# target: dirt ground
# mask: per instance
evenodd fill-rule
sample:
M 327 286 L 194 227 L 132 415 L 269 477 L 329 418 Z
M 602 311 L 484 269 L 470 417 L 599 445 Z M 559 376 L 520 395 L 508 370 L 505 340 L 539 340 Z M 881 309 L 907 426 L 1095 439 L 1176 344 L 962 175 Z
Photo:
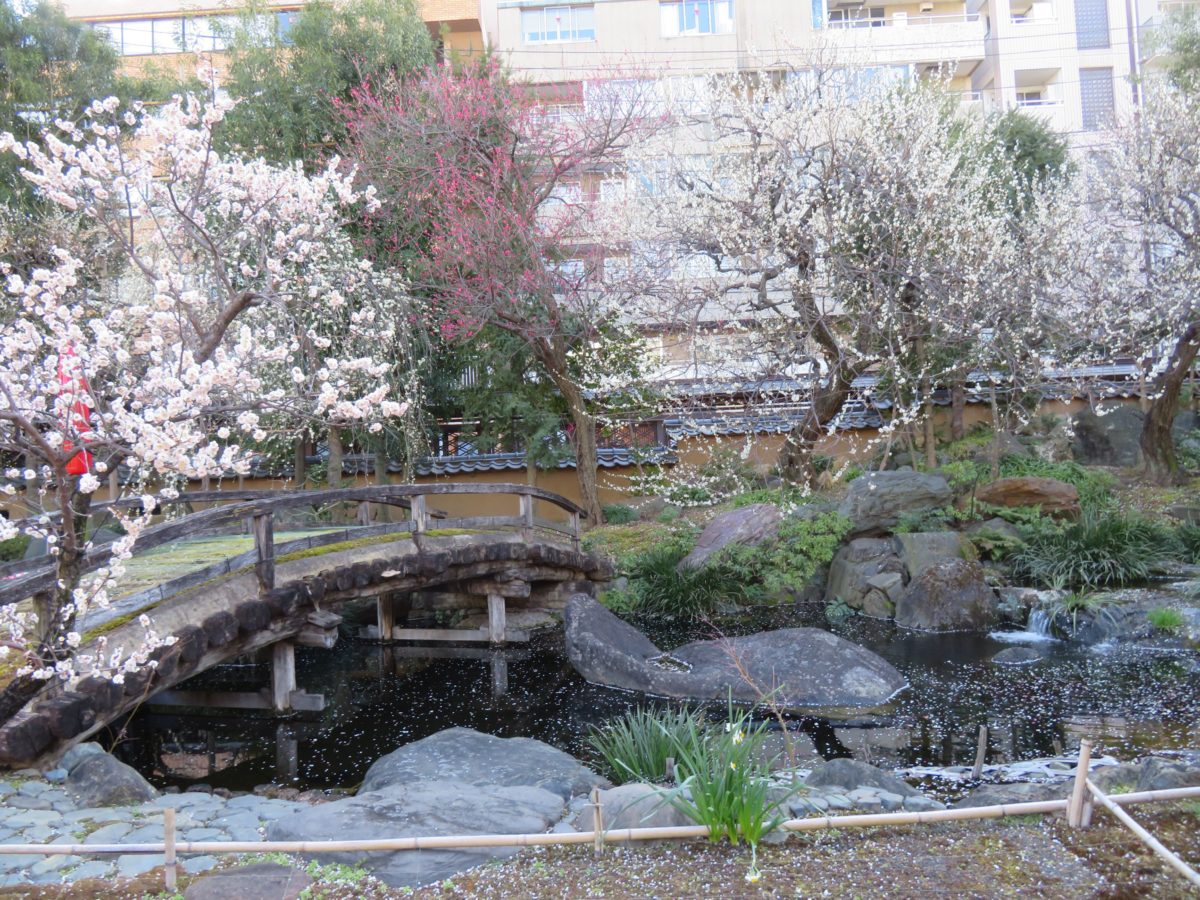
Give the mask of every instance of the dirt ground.
M 419 890 L 387 888 L 359 871 L 337 866 L 310 869 L 316 880 L 306 896 L 331 900 L 487 898 L 754 898 L 972 898 L 1021 897 L 1118 900 L 1137 898 L 1186 898 L 1200 896 L 1124 828 L 1100 811 L 1091 830 L 1069 830 L 1059 816 L 791 835 L 783 844 L 764 846 L 759 853 L 760 881 L 747 882 L 749 850 L 704 842 L 673 843 L 637 848 L 610 847 L 597 859 L 590 848 L 534 848 Z M 1193 866 L 1200 865 L 1200 801 L 1135 807 L 1133 816 Z M 65 887 L 12 888 L 0 890 L 0 897 L 39 900 L 166 897 L 161 868 L 126 882 L 81 882 Z M 264 894 L 245 900 L 273 900 Z

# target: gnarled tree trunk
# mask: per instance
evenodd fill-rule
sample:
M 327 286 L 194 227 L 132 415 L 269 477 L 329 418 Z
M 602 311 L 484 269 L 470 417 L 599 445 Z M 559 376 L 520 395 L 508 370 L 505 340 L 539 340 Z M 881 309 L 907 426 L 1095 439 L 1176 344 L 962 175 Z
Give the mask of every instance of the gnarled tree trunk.
M 564 400 L 573 428 L 571 439 L 576 458 L 576 466 L 581 498 L 581 505 L 587 514 L 587 525 L 591 527 L 604 523 L 598 495 L 597 476 L 597 446 L 595 420 L 589 411 L 586 398 L 579 386 L 570 375 L 566 359 L 565 346 L 559 346 L 557 342 L 538 342 L 534 347 L 551 380 Z
M 1140 444 L 1147 474 L 1159 483 L 1168 484 L 1178 481 L 1180 474 L 1172 433 L 1181 390 L 1200 352 L 1200 322 L 1193 322 L 1178 339 L 1169 358 L 1166 370 L 1159 378 L 1153 390 L 1154 395 L 1147 410 L 1140 438 Z
M 836 367 L 828 380 L 814 382 L 811 406 L 803 419 L 788 434 L 780 451 L 779 462 L 780 475 L 786 482 L 794 484 L 813 485 L 816 474 L 813 464 L 813 453 L 816 443 L 826 431 L 829 423 L 838 415 L 849 396 L 852 382 L 858 373 L 855 367 L 842 364 Z

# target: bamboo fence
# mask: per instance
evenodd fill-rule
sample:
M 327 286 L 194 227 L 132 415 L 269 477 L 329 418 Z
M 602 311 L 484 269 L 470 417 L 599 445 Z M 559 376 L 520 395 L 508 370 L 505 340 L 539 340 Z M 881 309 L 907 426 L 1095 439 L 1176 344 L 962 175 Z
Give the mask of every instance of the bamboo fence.
M 274 852 L 305 854 L 345 852 L 386 852 L 564 845 L 592 845 L 598 856 L 607 844 L 647 840 L 706 838 L 710 833 L 707 825 L 605 829 L 598 790 L 590 798 L 598 828 L 586 832 L 559 833 L 428 836 L 335 841 L 176 841 L 174 807 L 164 808 L 164 842 L 125 844 L 0 844 L 0 854 L 61 855 L 163 854 L 166 885 L 171 891 L 175 887 L 178 854 L 254 854 Z M 937 823 L 1065 812 L 1071 827 L 1087 827 L 1088 805 L 1092 798 L 1121 821 L 1163 859 L 1185 877 L 1200 885 L 1200 876 L 1124 812 L 1122 806 L 1200 797 L 1200 786 L 1130 793 L 1108 797 L 1087 779 L 1090 742 L 1083 741 L 1071 798 L 942 810 L 825 816 L 786 820 L 779 827 L 788 832 Z

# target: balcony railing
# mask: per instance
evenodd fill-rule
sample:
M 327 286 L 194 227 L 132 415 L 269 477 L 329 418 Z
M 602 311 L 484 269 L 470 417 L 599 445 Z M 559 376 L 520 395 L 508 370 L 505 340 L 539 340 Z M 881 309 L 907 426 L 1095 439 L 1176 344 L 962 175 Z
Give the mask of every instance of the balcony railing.
M 883 27 L 933 26 L 947 24 L 960 24 L 980 21 L 981 17 L 979 13 L 970 13 L 965 12 L 942 14 L 922 14 L 894 13 L 889 17 L 864 17 L 852 19 L 829 19 L 826 26 L 832 29 L 857 29 Z

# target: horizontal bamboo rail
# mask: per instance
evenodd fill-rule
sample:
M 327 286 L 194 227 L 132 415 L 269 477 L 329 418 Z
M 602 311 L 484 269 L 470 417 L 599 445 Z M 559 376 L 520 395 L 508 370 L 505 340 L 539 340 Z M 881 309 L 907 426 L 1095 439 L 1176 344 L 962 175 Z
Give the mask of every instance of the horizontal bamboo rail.
M 340 841 L 174 842 L 175 853 L 244 853 L 283 852 L 287 853 L 368 852 L 587 844 L 595 844 L 597 831 L 569 833 L 459 835 Z M 830 816 L 787 820 L 779 827 L 787 832 L 972 820 L 1065 811 L 1069 801 L 1062 799 L 931 811 Z M 158 854 L 166 852 L 166 842 L 134 844 L 0 844 L 0 854 L 66 855 L 109 854 Z M 604 843 L 708 837 L 707 825 L 662 827 L 613 829 L 600 832 Z M 1123 805 L 1200 797 L 1200 787 L 1194 787 L 1120 795 L 1109 799 L 1111 803 Z
M 1195 885 L 1200 887 L 1200 873 L 1186 863 L 1176 854 L 1156 839 L 1153 835 L 1137 822 L 1089 779 L 1085 783 L 1093 798 L 1131 831 L 1165 862 Z

